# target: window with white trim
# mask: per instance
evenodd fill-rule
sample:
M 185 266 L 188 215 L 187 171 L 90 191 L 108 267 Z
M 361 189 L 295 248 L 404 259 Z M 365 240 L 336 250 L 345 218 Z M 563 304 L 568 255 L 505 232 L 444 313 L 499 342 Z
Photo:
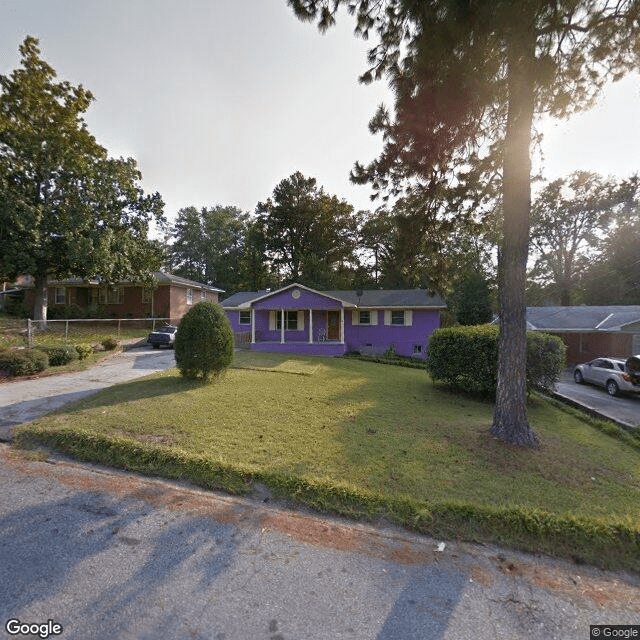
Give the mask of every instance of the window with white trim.
M 290 331 L 298 331 L 298 311 L 285 311 L 285 330 Z M 282 321 L 282 315 L 280 312 L 276 312 L 276 329 L 281 331 Z
M 371 312 L 368 310 L 360 310 L 359 313 L 359 324 L 362 325 L 370 325 L 371 323 Z
M 143 287 L 142 292 L 142 303 L 145 304 L 150 304 L 152 301 L 153 290 L 149 287 Z
M 55 304 L 59 304 L 62 305 L 66 303 L 66 291 L 65 287 L 56 287 L 55 290 Z
M 414 345 L 413 348 L 413 355 L 422 355 L 422 345 Z
M 192 305 L 193 303 L 193 290 L 191 289 L 187 289 L 186 292 L 186 299 L 187 305 Z
M 206 291 L 203 289 L 201 289 L 200 294 L 200 299 L 201 301 L 205 301 L 206 299 Z
M 239 314 L 239 325 L 250 325 L 251 323 L 251 311 L 240 311 Z
M 405 326 L 405 310 L 391 310 L 391 325 L 400 325 Z

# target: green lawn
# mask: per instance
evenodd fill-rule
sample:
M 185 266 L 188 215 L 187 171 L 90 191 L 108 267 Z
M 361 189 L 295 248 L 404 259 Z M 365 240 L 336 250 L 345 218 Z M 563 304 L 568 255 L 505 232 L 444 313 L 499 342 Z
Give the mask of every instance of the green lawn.
M 40 331 L 35 328 L 33 335 L 33 346 L 55 346 L 85 344 L 98 344 L 107 339 L 114 339 L 120 341 L 129 341 L 134 339 L 146 337 L 151 331 L 153 325 L 151 320 L 146 321 L 114 320 L 104 320 L 82 321 L 74 320 L 48 320 L 48 331 Z M 27 329 L 27 320 L 0 314 L 0 348 L 19 347 L 28 346 Z
M 383 516 L 430 534 L 506 543 L 520 548 L 572 556 L 606 566 L 623 566 L 640 572 L 640 451 L 636 440 L 614 438 L 575 414 L 538 398 L 531 401 L 530 420 L 543 442 L 542 450 L 532 451 L 503 445 L 489 435 L 493 405 L 454 394 L 432 385 L 425 371 L 352 360 L 243 352 L 236 354 L 234 365 L 218 382 L 208 385 L 181 379 L 175 370 L 110 389 L 21 429 L 23 441 L 36 437 L 78 456 L 237 491 L 250 491 L 253 482 L 266 483 L 277 493 L 322 509 L 371 518 Z

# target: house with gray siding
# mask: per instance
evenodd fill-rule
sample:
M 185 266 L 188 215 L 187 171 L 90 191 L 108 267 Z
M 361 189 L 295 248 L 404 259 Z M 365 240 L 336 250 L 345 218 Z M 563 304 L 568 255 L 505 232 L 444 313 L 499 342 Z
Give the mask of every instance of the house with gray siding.
M 299 284 L 293 284 L 274 291 L 242 292 L 233 295 L 221 303 L 237 336 L 241 336 L 251 349 L 317 355 L 340 355 L 352 351 L 375 354 L 387 352 L 391 347 L 398 355 L 424 358 L 431 332 L 440 327 L 440 312 L 447 307 L 441 298 L 421 289 L 405 290 L 318 291 Z

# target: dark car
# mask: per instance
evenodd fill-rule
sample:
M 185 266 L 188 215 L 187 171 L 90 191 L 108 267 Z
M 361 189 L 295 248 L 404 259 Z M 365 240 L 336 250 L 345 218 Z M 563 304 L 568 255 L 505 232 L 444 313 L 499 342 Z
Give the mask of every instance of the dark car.
M 147 341 L 149 343 L 156 349 L 163 345 L 173 349 L 177 328 L 177 326 L 167 325 L 159 328 L 149 334 Z

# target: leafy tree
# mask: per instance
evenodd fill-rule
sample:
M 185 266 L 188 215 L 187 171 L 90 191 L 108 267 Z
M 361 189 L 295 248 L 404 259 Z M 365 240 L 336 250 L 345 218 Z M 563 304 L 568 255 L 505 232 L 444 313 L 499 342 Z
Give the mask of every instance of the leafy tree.
M 391 214 L 383 207 L 374 212 L 361 212 L 362 223 L 359 232 L 358 244 L 360 249 L 364 251 L 366 261 L 370 263 L 369 271 L 374 288 L 380 286 L 382 265 L 390 261 L 390 256 L 393 250 L 392 237 L 395 227 L 394 220 Z
M 223 309 L 219 304 L 208 301 L 204 301 L 197 304 L 190 309 L 181 320 L 176 336 L 174 346 L 176 362 L 182 376 L 187 378 L 200 379 L 204 381 L 210 380 L 211 376 L 217 377 L 228 367 L 232 360 L 234 351 L 234 337 L 230 323 Z
M 493 316 L 491 291 L 487 279 L 481 271 L 477 270 L 468 273 L 460 279 L 452 294 L 450 301 L 450 306 L 454 312 L 455 320 L 461 325 L 478 325 L 490 322 Z
M 249 216 L 236 207 L 218 205 L 211 208 L 203 208 L 199 210 L 194 207 L 188 207 L 180 210 L 173 230 L 174 242 L 172 246 L 172 261 L 174 265 L 174 271 L 177 275 L 220 287 L 229 293 L 240 289 L 242 278 L 240 271 L 240 262 L 243 254 L 245 237 Z
M 597 260 L 591 262 L 582 279 L 582 301 L 588 304 L 600 305 L 611 304 L 640 304 L 640 180 L 637 175 L 624 183 L 622 189 L 630 196 L 625 205 L 616 215 L 613 228 L 600 244 L 601 250 Z
M 531 277 L 540 282 L 549 284 L 547 291 L 557 297 L 561 305 L 567 306 L 572 303 L 572 292 L 577 287 L 580 274 L 584 272 L 597 249 L 598 244 L 614 218 L 614 208 L 627 200 L 628 196 L 626 190 L 612 180 L 606 180 L 592 172 L 578 171 L 565 178 L 560 178 L 549 183 L 542 189 L 533 205 L 531 224 L 531 242 L 537 254 Z
M 265 228 L 265 219 L 258 217 L 248 221 L 245 238 L 243 253 L 240 259 L 240 269 L 242 288 L 255 291 L 260 289 L 277 288 L 280 283 L 279 276 L 275 268 L 269 261 L 267 254 L 267 240 Z
M 589 105 L 607 78 L 619 78 L 638 63 L 640 2 L 636 0 L 501 0 L 471 1 L 433 0 L 415 3 L 404 0 L 289 0 L 297 15 L 303 20 L 317 20 L 322 31 L 332 25 L 342 3 L 356 16 L 356 33 L 366 37 L 372 29 L 378 33 L 378 43 L 369 52 L 370 69 L 361 77 L 366 82 L 387 76 L 395 92 L 395 114 L 382 106 L 370 124 L 371 131 L 383 133 L 385 144 L 380 157 L 367 166 L 356 165 L 352 177 L 363 182 L 370 182 L 375 191 L 397 191 L 408 182 L 426 187 L 435 172 L 449 174 L 454 185 L 457 179 L 486 152 L 501 168 L 502 226 L 499 260 L 500 339 L 497 394 L 491 434 L 508 442 L 535 447 L 540 444 L 528 422 L 526 408 L 526 321 L 525 290 L 529 232 L 532 128 L 535 114 L 544 112 L 563 117 Z
M 9 76 L 0 76 L 0 244 L 2 248 L 2 271 L 12 276 L 27 272 L 34 277 L 36 297 L 34 318 L 47 320 L 47 282 L 49 278 L 100 276 L 107 284 L 125 279 L 149 282 L 160 261 L 156 250 L 147 237 L 150 221 L 162 222 L 163 203 L 158 193 L 146 197 L 139 185 L 141 175 L 133 159 L 112 159 L 88 131 L 82 116 L 94 98 L 83 86 L 74 87 L 67 82 L 56 82 L 56 73 L 40 56 L 37 39 L 28 36 L 21 46 L 22 66 Z
M 331 288 L 334 283 L 336 271 L 346 264 L 354 263 L 357 233 L 357 219 L 352 206 L 345 201 L 325 193 L 323 189 L 317 187 L 315 178 L 306 178 L 299 171 L 281 181 L 275 188 L 272 199 L 257 204 L 256 212 L 264 225 L 265 248 L 268 260 L 276 267 L 282 280 L 290 282 L 298 281 L 312 287 Z

